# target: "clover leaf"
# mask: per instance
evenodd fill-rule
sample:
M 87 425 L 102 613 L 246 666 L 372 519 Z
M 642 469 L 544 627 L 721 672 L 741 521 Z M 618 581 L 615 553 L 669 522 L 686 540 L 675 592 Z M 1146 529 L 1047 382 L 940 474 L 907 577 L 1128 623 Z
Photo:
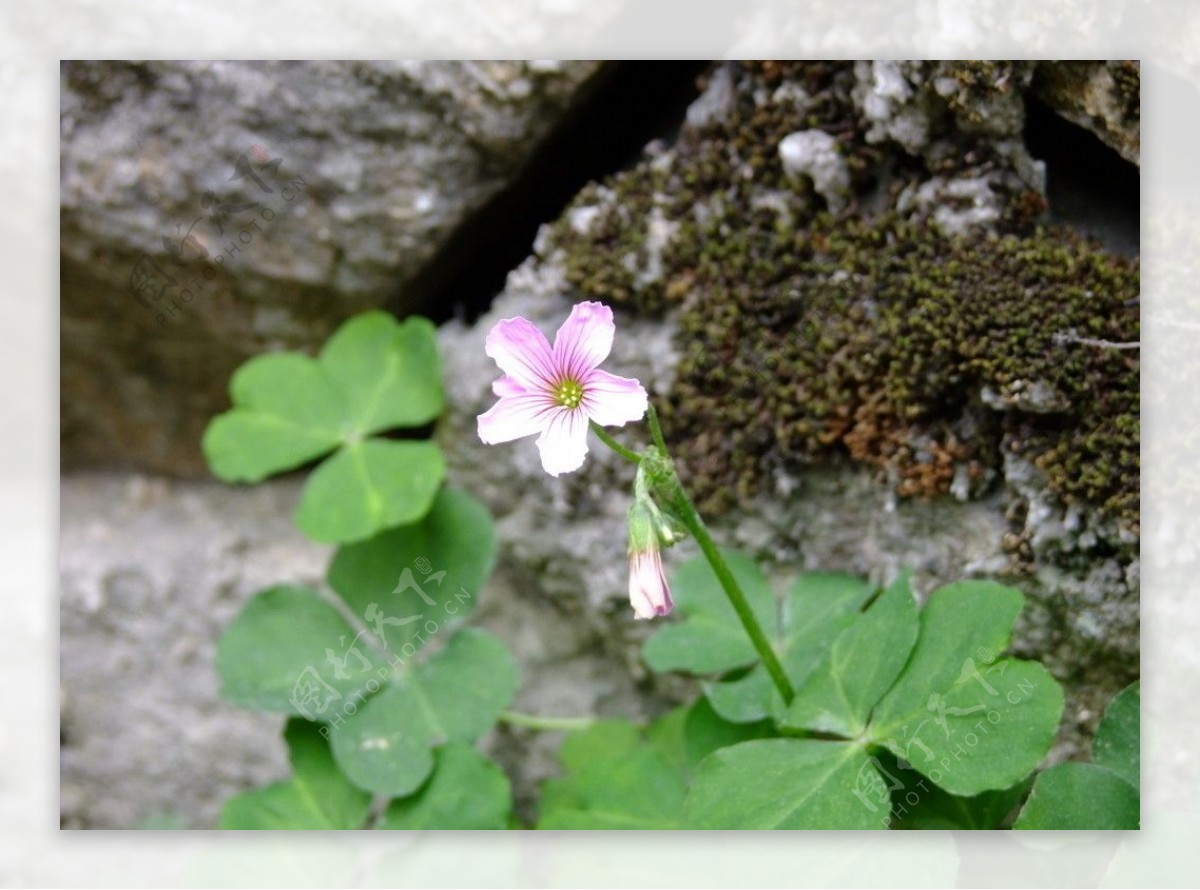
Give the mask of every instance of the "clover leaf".
M 510 782 L 498 766 L 465 743 L 454 742 L 437 749 L 435 753 L 436 766 L 430 778 L 413 795 L 395 800 L 390 804 L 377 827 L 389 830 L 431 829 L 446 830 L 493 830 L 505 828 L 511 805 Z
M 828 657 L 801 688 L 784 720 L 788 725 L 809 730 L 840 733 L 848 737 L 858 736 L 866 726 L 871 710 L 901 672 L 918 635 L 918 616 L 907 573 L 903 574 L 879 596 L 859 618 L 837 635 Z
M 783 712 L 783 704 L 767 673 L 757 662 L 757 656 L 710 567 L 702 557 L 678 566 L 671 584 L 682 621 L 665 625 L 646 641 L 642 657 L 655 671 L 680 670 L 696 674 L 719 673 L 749 666 L 744 676 L 707 685 L 705 693 L 716 712 L 729 721 L 751 723 Z M 774 594 L 755 562 L 737 553 L 724 554 L 792 682 L 799 687 L 820 662 L 838 631 L 850 623 L 871 590 L 861 579 L 838 573 L 805 573 L 780 598 Z
M 385 530 L 365 541 L 345 545 L 336 552 L 328 571 L 327 581 L 355 613 L 370 627 L 381 644 L 397 653 L 426 633 L 425 622 L 432 619 L 435 623 L 461 619 L 470 613 L 495 560 L 496 547 L 494 526 L 486 506 L 466 493 L 443 486 L 427 514 L 415 522 Z
M 1129 830 L 1140 828 L 1140 683 L 1135 682 L 1114 697 L 1106 709 L 1093 743 L 1091 763 L 1062 763 L 1038 774 L 1029 797 L 1014 825 L 1015 829 L 1082 830 Z
M 1093 762 L 1111 770 L 1136 789 L 1140 787 L 1140 682 L 1134 682 L 1115 696 L 1106 709 L 1093 742 L 1092 755 Z
M 888 789 L 875 769 L 874 761 L 858 743 L 805 739 L 778 738 L 749 741 L 719 749 L 701 762 L 684 806 L 685 828 L 707 829 L 881 829 L 886 827 L 890 801 Z
M 662 739 L 656 744 L 638 727 L 623 721 L 601 721 L 586 730 L 568 736 L 559 754 L 567 775 L 543 783 L 540 818 L 537 827 L 546 830 L 583 829 L 681 829 L 680 812 L 686 789 L 684 777 Z
M 422 664 L 403 673 L 349 716 L 329 728 L 334 757 L 347 776 L 359 787 L 378 794 L 397 796 L 412 794 L 426 779 L 434 768 L 434 749 L 451 742 L 473 742 L 489 730 L 516 690 L 517 676 L 512 656 L 500 640 L 478 629 L 464 629 L 453 636 L 444 649 Z
M 412 318 L 400 323 L 384 312 L 367 312 L 348 321 L 335 332 L 316 359 L 298 353 L 280 352 L 255 357 L 236 371 L 229 386 L 233 407 L 209 423 L 201 446 L 214 475 L 229 482 L 256 482 L 335 452 L 308 479 L 296 517 L 300 528 L 316 541 L 338 543 L 365 539 L 381 529 L 419 519 L 428 509 L 445 473 L 440 451 L 431 443 L 385 441 L 368 437 L 391 428 L 420 426 L 436 418 L 442 407 L 442 393 L 434 327 L 426 319 Z
M 920 614 L 920 628 L 915 646 L 896 682 L 875 707 L 866 731 L 871 741 L 883 745 L 947 791 L 961 796 L 1009 788 L 1030 773 L 1051 748 L 1063 707 L 1061 687 L 1041 664 L 998 657 L 1009 644 L 1012 625 L 1025 600 L 1019 591 L 992 582 L 963 580 L 935 591 Z
M 345 395 L 345 417 L 359 435 L 368 435 L 392 428 L 421 426 L 436 418 L 442 409 L 443 397 L 435 327 L 427 318 L 411 317 L 399 323 L 386 312 L 374 311 L 358 315 L 340 327 L 321 349 L 318 362 Z
M 882 828 L 890 824 L 892 795 L 907 788 L 906 781 L 933 783 L 916 796 L 942 802 L 917 818 L 942 818 L 938 813 L 970 807 L 963 818 L 979 825 L 1003 819 L 1024 790 L 1019 784 L 1048 752 L 1061 714 L 1063 693 L 1041 665 L 997 657 L 1008 645 L 1012 624 L 1024 601 L 1019 592 L 990 582 L 960 582 L 933 592 L 924 610 L 917 612 L 906 576 L 902 576 L 861 613 L 851 610 L 847 622 L 800 690 L 784 721 L 789 728 L 847 735 L 846 741 L 803 738 L 759 739 L 719 748 L 698 766 L 684 807 L 686 828 Z M 889 770 L 877 745 L 901 759 Z M 901 767 L 908 780 L 895 777 Z
M 337 768 L 318 725 L 305 720 L 294 718 L 287 722 L 284 734 L 289 750 L 293 774 L 291 779 L 237 795 L 226 802 L 220 815 L 219 827 L 223 829 L 261 830 L 268 829 L 310 830 L 329 829 L 349 830 L 363 828 L 370 808 L 371 795 L 353 786 Z
M 363 638 L 365 631 L 356 632 L 336 608 L 311 589 L 283 585 L 264 590 L 251 599 L 224 633 L 217 646 L 216 666 L 221 679 L 221 696 L 231 703 L 244 707 L 291 713 L 313 720 L 329 720 L 371 687 L 376 688 L 388 670 Z
M 773 647 L 794 687 L 800 690 L 825 657 L 838 633 L 854 621 L 861 605 L 872 590 L 862 579 L 839 573 L 812 572 L 801 575 L 785 593 L 780 602 L 779 616 L 771 636 Z M 755 665 L 748 673 L 736 679 L 707 684 L 704 692 L 716 712 L 726 719 L 738 722 L 755 722 L 771 717 L 781 717 L 786 708 L 770 677 L 761 665 Z
M 1038 774 L 1029 797 L 1013 827 L 1018 830 L 1115 830 L 1138 829 L 1140 823 L 1138 791 L 1114 772 L 1097 764 L 1069 762 L 1057 765 Z

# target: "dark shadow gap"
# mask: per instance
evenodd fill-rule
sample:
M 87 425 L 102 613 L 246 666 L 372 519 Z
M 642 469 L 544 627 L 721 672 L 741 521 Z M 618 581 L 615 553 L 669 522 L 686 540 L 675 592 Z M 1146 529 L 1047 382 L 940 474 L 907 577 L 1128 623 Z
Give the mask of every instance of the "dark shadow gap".
M 1114 253 L 1136 257 L 1140 251 L 1140 170 L 1086 129 L 1069 122 L 1032 96 L 1026 96 L 1025 142 L 1031 155 L 1046 163 L 1047 193 L 1051 221 L 1068 224 L 1072 228 L 1098 240 Z
M 437 324 L 454 317 L 472 321 L 487 310 L 495 296 L 503 289 L 507 275 L 529 255 L 539 226 L 556 219 L 585 185 L 634 164 L 646 144 L 657 138 L 672 139 L 682 122 L 687 106 L 698 96 L 697 79 L 710 63 L 703 61 L 673 61 L 669 62 L 606 62 L 587 90 L 535 149 L 510 184 L 462 223 L 420 273 L 390 297 L 389 308 L 417 307 Z

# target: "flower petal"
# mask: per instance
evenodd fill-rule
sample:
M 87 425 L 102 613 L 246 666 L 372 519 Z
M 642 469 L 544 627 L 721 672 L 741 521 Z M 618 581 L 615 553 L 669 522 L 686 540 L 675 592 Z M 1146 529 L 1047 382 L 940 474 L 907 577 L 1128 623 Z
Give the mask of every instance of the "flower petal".
M 557 377 L 552 351 L 544 335 L 529 321 L 522 317 L 501 319 L 492 329 L 485 340 L 485 353 L 494 359 L 502 371 L 527 390 L 547 390 Z
M 559 329 L 556 335 L 553 352 L 557 369 L 578 381 L 601 364 L 611 351 L 615 331 L 612 310 L 601 302 L 581 302 L 574 306 L 568 318 Z
M 490 410 L 477 417 L 479 438 L 486 444 L 497 444 L 543 432 L 553 417 L 556 407 L 540 393 L 525 393 L 501 398 Z
M 550 418 L 537 442 L 545 472 L 553 476 L 577 470 L 584 462 L 587 452 L 588 417 L 584 411 L 558 407 L 551 412 Z
M 514 378 L 506 375 L 493 382 L 492 386 L 492 390 L 495 395 L 502 398 L 508 396 L 523 395 L 527 390 Z
M 655 549 L 630 555 L 630 578 L 629 589 L 630 601 L 637 619 L 648 619 L 669 614 L 672 610 L 674 605 L 664 573 L 659 550 Z
M 598 369 L 590 372 L 583 381 L 584 399 L 582 405 L 592 420 L 603 426 L 620 426 L 641 419 L 647 411 L 648 399 L 646 391 L 636 379 L 620 377 Z

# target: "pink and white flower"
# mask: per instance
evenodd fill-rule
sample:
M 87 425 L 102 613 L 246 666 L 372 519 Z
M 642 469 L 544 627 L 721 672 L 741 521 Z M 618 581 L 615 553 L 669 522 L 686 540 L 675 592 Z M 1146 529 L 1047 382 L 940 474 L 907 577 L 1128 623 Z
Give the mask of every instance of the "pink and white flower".
M 637 619 L 648 619 L 669 614 L 673 608 L 673 603 L 664 572 L 659 548 L 630 553 L 630 571 L 629 594 L 631 603 Z
M 612 309 L 596 301 L 577 304 L 557 332 L 553 348 L 538 328 L 522 316 L 499 321 L 487 336 L 485 350 L 505 374 L 491 386 L 500 401 L 478 418 L 478 435 L 485 444 L 496 444 L 538 434 L 537 442 L 544 470 L 554 476 L 579 469 L 586 457 L 589 420 L 603 426 L 619 426 L 641 419 L 649 405 L 646 392 L 638 380 L 620 377 L 598 369 L 611 350 L 615 331 Z

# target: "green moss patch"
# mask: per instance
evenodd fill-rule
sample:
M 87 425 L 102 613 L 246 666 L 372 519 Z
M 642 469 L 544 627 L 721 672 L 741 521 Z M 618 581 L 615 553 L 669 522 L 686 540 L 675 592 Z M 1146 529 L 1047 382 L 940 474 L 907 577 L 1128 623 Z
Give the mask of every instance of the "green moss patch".
M 578 299 L 598 299 L 652 315 L 679 306 L 681 357 L 666 423 L 706 509 L 720 510 L 763 489 L 773 478 L 815 463 L 846 459 L 876 468 L 904 496 L 980 493 L 1000 475 L 1006 450 L 1019 454 L 1044 469 L 1056 494 L 1137 528 L 1139 482 L 1139 351 L 1113 347 L 1139 338 L 1138 262 L 1119 258 L 1067 232 L 1030 225 L 1045 206 L 1038 193 L 1011 193 L 996 234 L 949 239 L 925 223 L 904 220 L 894 209 L 901 191 L 934 175 L 990 169 L 1002 161 L 978 134 L 939 134 L 961 150 L 927 163 L 868 143 L 852 99 L 853 69 L 843 63 L 759 63 L 735 68 L 736 89 L 724 114 L 685 129 L 671 151 L 586 190 L 550 234 Z M 776 147 L 787 134 L 816 126 L 835 136 L 860 204 L 834 218 L 807 184 L 786 177 Z M 948 69 L 967 90 L 955 102 L 1015 81 L 992 63 Z M 948 107 L 946 127 L 970 109 Z
M 705 271 L 706 293 L 688 305 L 681 318 L 684 355 L 672 397 L 673 433 L 683 439 L 686 464 L 713 507 L 758 490 L 772 467 L 793 468 L 840 454 L 881 469 L 903 496 L 947 493 L 955 483 L 978 491 L 999 468 L 1004 448 L 1019 452 L 1047 471 L 1052 486 L 1067 502 L 1084 501 L 1127 523 L 1137 523 L 1139 483 L 1138 351 L 1105 345 L 1138 340 L 1138 308 L 1126 304 L 1139 293 L 1137 262 L 1118 259 L 1065 232 L 1042 230 L 1030 235 L 947 240 L 930 228 L 891 220 L 838 222 L 822 216 L 811 227 L 759 250 L 744 242 Z M 774 258 L 769 265 L 758 258 L 764 248 Z

